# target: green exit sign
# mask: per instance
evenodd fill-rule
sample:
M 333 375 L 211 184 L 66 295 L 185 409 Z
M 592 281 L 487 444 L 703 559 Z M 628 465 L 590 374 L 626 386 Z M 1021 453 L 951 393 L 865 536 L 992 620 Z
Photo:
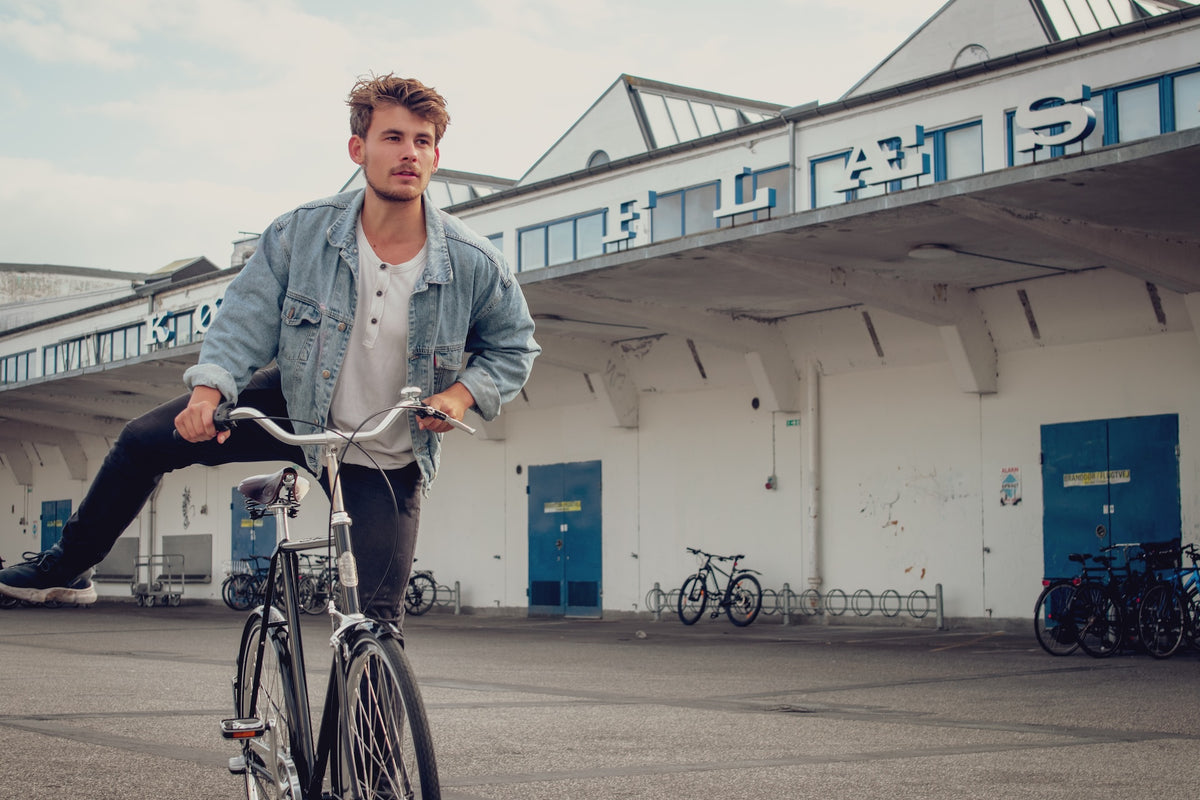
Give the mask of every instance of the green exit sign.
M 802 420 L 798 419 L 788 419 L 785 423 L 787 427 L 799 426 Z

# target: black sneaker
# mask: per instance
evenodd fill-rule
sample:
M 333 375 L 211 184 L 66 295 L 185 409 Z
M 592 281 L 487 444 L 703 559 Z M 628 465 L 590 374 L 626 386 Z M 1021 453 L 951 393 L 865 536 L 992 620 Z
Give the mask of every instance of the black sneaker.
M 87 569 L 80 573 L 60 565 L 62 558 L 62 549 L 57 545 L 40 553 L 24 553 L 26 562 L 0 570 L 0 594 L 33 603 L 56 602 L 66 604 L 88 605 L 96 602 L 97 595 L 91 580 L 92 569 Z

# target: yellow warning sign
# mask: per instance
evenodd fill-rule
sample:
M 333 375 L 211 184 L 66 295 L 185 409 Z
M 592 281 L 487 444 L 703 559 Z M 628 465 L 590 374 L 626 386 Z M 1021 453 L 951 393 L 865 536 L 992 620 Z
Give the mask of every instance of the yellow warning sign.
M 1081 487 L 1112 484 L 1129 483 L 1131 479 L 1131 471 L 1127 469 L 1065 474 L 1063 478 L 1063 488 L 1074 487 Z
M 544 504 L 544 513 L 550 514 L 551 513 L 577 512 L 581 511 L 581 500 L 575 500 L 573 501 L 562 501 L 548 502 Z

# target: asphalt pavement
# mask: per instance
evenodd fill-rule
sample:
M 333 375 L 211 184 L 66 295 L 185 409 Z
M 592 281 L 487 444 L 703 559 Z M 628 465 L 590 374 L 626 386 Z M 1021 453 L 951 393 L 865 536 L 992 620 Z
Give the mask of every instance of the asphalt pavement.
M 450 800 L 609 800 L 613 798 L 929 798 L 933 800 L 972 798 L 1194 798 L 1200 795 L 1200 653 L 1183 653 L 1162 662 L 1134 652 L 1096 660 L 1082 654 L 1057 659 L 1041 651 L 1029 630 L 969 627 L 938 631 L 930 624 L 825 624 L 808 619 L 789 625 L 767 616 L 744 630 L 717 619 L 686 628 L 675 619 L 626 616 L 607 620 L 530 619 L 510 616 L 456 615 L 439 610 L 407 622 L 407 651 L 418 675 L 435 737 L 444 797 Z M 139 608 L 128 602 L 102 602 L 90 608 L 22 608 L 0 611 L 0 749 L 5 767 L 0 799 L 25 800 L 206 799 L 245 797 L 240 779 L 226 772 L 234 748 L 219 737 L 218 722 L 231 714 L 230 678 L 244 615 L 219 606 L 186 602 L 178 608 Z M 311 662 L 328 669 L 315 651 L 326 645 L 329 622 L 313 616 L 304 629 Z

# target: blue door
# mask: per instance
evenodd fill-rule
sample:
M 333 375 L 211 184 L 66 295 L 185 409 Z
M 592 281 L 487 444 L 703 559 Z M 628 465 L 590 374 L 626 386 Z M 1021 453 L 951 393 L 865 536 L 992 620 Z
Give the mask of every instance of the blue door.
M 530 467 L 528 480 L 529 552 L 529 615 L 600 617 L 602 612 L 601 593 L 602 562 L 601 461 L 591 461 Z
M 41 522 L 41 550 L 47 550 L 61 539 L 63 528 L 70 516 L 72 503 L 70 499 L 65 500 L 47 501 L 42 501 L 40 524 Z
M 1045 578 L 1068 577 L 1077 573 L 1077 566 L 1067 559 L 1072 552 L 1097 554 L 1102 547 L 1115 544 L 1180 540 L 1181 520 L 1177 414 L 1056 424 L 1042 426 L 1042 472 L 1044 492 L 1043 533 Z
M 274 517 L 270 516 L 252 520 L 245 508 L 245 497 L 234 487 L 232 491 L 231 509 L 232 513 L 231 558 L 235 563 L 248 558 L 253 555 L 272 556 L 276 545 L 276 525 Z

